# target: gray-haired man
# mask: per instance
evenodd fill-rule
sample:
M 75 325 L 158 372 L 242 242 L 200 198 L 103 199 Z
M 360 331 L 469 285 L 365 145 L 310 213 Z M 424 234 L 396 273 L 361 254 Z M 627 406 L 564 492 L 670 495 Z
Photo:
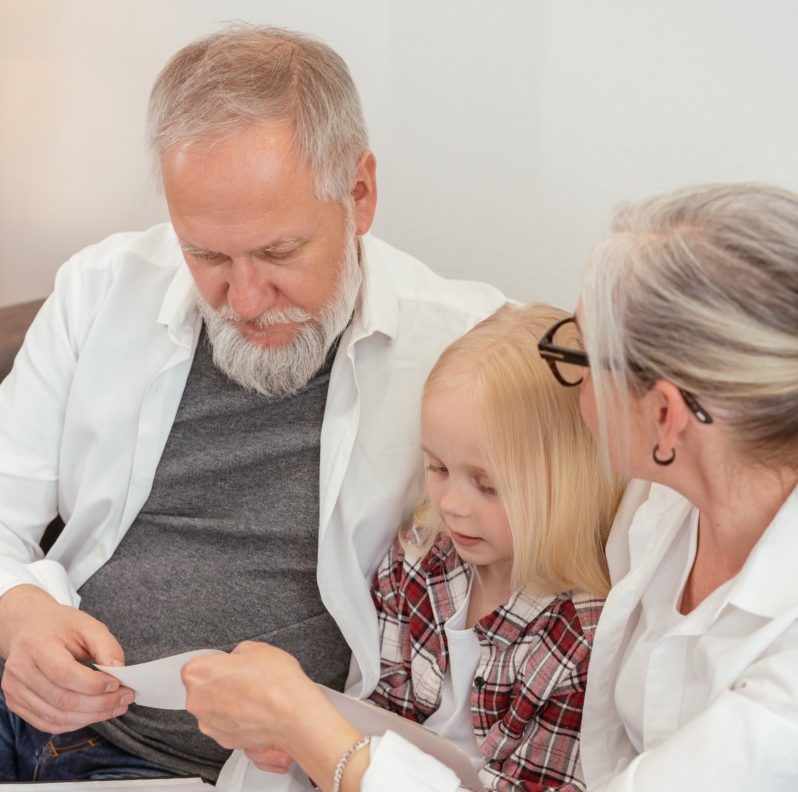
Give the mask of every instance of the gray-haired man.
M 259 638 L 293 652 L 316 680 L 341 688 L 347 683 L 354 693 L 370 691 L 378 676 L 376 625 L 367 582 L 416 492 L 419 390 L 440 350 L 504 301 L 498 291 L 483 285 L 441 280 L 416 260 L 367 235 L 376 207 L 375 157 L 369 150 L 357 94 L 344 62 L 326 46 L 301 36 L 271 29 L 240 27 L 196 41 L 173 57 L 151 93 L 150 138 L 162 175 L 171 223 L 141 233 L 116 235 L 77 254 L 63 267 L 0 395 L 0 653 L 6 660 L 3 688 L 8 708 L 0 708 L 0 779 L 9 780 L 184 773 L 215 779 L 227 753 L 198 732 L 190 716 L 131 705 L 132 693 L 85 663 L 135 663 L 200 647 L 231 648 L 244 639 Z M 45 559 L 38 547 L 43 529 L 58 512 L 67 525 Z

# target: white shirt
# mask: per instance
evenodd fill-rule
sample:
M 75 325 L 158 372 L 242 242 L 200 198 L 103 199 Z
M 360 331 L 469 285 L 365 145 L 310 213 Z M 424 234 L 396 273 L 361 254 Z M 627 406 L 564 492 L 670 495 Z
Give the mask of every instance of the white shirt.
M 40 585 L 63 604 L 79 605 L 77 590 L 111 556 L 149 495 L 156 467 L 173 422 L 189 372 L 201 325 L 191 292 L 192 282 L 172 227 L 166 223 L 141 233 L 118 234 L 78 253 L 59 270 L 54 291 L 31 326 L 11 373 L 0 386 L 0 595 L 18 584 Z M 421 388 L 431 367 L 445 347 L 506 301 L 498 291 L 488 285 L 442 279 L 415 259 L 368 235 L 361 238 L 364 281 L 355 314 L 341 341 L 332 370 L 321 435 L 318 580 L 322 598 L 355 654 L 349 692 L 359 696 L 372 691 L 380 673 L 377 622 L 369 592 L 370 578 L 420 491 L 419 413 Z M 37 545 L 46 525 L 59 512 L 67 524 L 46 559 Z
M 439 707 L 424 721 L 424 726 L 457 745 L 470 758 L 475 770 L 480 770 L 485 762 L 474 732 L 471 704 L 473 682 L 480 659 L 480 644 L 475 629 L 465 627 L 471 591 L 460 607 L 444 624 L 449 660 L 443 681 Z
M 589 672 L 582 731 L 582 763 L 590 792 L 647 792 L 657 790 L 764 790 L 780 792 L 798 788 L 798 490 L 790 495 L 753 550 L 740 573 L 685 617 L 666 621 L 658 632 L 653 625 L 640 627 L 644 612 L 673 606 L 683 587 L 685 567 L 691 562 L 695 547 L 683 537 L 697 519 L 695 508 L 681 496 L 656 484 L 632 521 L 625 546 L 617 541 L 607 549 L 614 583 L 598 625 Z M 644 694 L 634 706 L 624 699 L 617 683 L 625 661 L 643 666 L 637 671 Z

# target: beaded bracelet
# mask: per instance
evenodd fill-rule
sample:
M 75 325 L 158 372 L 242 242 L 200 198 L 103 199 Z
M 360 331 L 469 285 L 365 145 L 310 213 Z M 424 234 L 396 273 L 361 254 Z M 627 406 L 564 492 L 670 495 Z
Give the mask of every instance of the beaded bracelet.
M 359 739 L 342 754 L 337 763 L 334 772 L 332 789 L 331 792 L 340 792 L 341 781 L 347 764 L 351 757 L 361 749 L 370 743 L 370 736 L 364 736 Z

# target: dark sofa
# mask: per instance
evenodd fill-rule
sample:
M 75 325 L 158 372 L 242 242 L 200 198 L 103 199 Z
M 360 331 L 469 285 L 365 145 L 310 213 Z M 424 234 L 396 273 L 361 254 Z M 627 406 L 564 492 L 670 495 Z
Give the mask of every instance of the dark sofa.
M 2 381 L 11 369 L 14 358 L 22 343 L 27 329 L 44 300 L 33 301 L 0 308 L 0 381 Z

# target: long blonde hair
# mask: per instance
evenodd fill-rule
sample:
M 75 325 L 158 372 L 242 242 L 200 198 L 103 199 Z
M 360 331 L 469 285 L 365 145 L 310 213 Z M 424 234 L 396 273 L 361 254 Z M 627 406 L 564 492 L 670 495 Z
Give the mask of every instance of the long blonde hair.
M 604 596 L 610 587 L 603 547 L 622 492 L 619 480 L 605 476 L 596 444 L 580 418 L 578 389 L 561 387 L 537 354 L 536 344 L 546 329 L 566 313 L 546 305 L 505 306 L 447 347 L 427 378 L 424 395 L 466 388 L 475 408 L 474 418 L 493 482 L 507 515 L 513 541 L 512 588 L 528 588 L 541 595 L 576 590 Z M 426 503 L 417 510 L 412 525 L 439 530 L 439 521 Z

